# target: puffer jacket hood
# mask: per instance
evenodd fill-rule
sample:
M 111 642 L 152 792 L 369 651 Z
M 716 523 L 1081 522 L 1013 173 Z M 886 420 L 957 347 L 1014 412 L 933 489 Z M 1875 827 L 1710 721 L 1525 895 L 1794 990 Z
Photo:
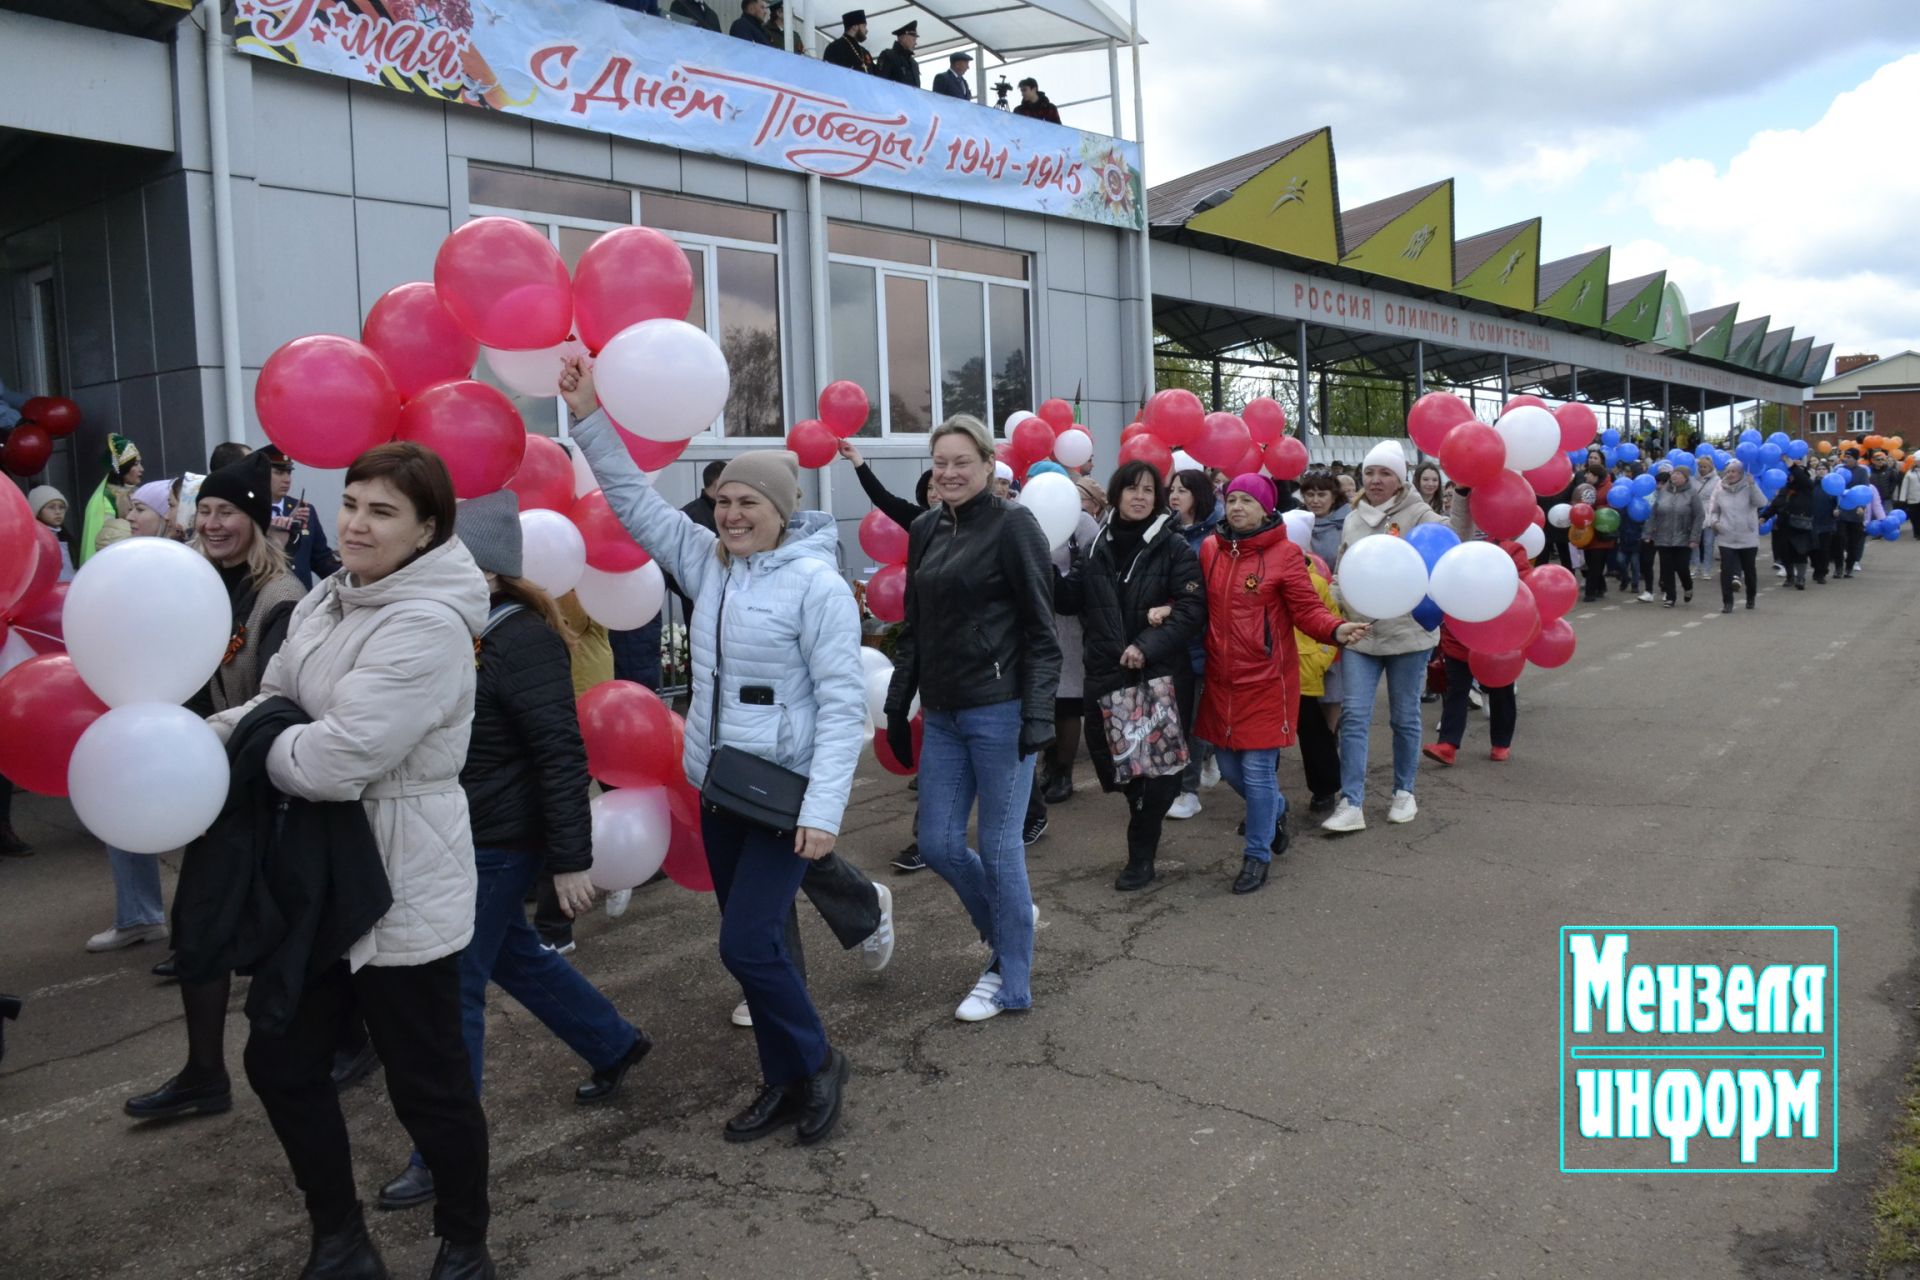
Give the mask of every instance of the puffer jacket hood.
M 349 963 L 399 966 L 424 964 L 462 950 L 472 936 L 476 881 L 468 806 L 458 779 L 468 752 L 475 691 L 474 641 L 484 628 L 489 602 L 485 579 L 463 544 L 453 538 L 381 580 L 365 585 L 335 573 L 296 606 L 286 641 L 268 666 L 257 699 L 209 720 L 223 741 L 256 702 L 278 694 L 292 699 L 313 721 L 281 732 L 268 755 L 268 777 L 280 791 L 312 801 L 362 800 L 393 891 L 393 907 L 348 952 Z
M 1405 536 L 1420 524 L 1441 523 L 1443 518 L 1433 511 L 1408 487 L 1403 487 L 1385 507 L 1377 507 L 1362 498 L 1354 504 L 1343 526 L 1340 553 L 1342 558 L 1354 543 L 1368 536 Z M 1349 621 L 1373 623 L 1368 636 L 1351 646 L 1357 651 L 1378 657 L 1423 651 L 1434 646 L 1433 634 L 1407 614 L 1388 619 L 1375 619 L 1353 608 L 1350 603 L 1340 598 L 1340 614 Z M 1335 563 L 1335 589 L 1338 596 L 1338 567 Z

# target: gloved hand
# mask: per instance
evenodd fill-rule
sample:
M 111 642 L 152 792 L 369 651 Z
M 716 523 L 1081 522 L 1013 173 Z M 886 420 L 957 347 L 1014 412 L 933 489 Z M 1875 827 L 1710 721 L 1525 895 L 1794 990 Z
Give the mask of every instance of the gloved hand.
M 909 718 L 899 715 L 889 715 L 887 719 L 886 736 L 889 747 L 900 764 L 907 767 L 913 767 L 916 763 L 914 754 L 911 722 Z
M 1028 722 L 1023 724 L 1019 742 L 1019 755 L 1021 759 L 1035 755 L 1051 746 L 1055 742 L 1056 732 L 1052 722 Z

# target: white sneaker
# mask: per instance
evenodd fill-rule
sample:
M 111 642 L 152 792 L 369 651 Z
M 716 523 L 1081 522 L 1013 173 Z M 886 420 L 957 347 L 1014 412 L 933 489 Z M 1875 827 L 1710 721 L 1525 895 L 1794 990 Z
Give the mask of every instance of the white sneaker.
M 1643 603 L 1653 603 L 1656 599 L 1655 595 L 1650 591 L 1644 591 L 1636 598 Z
M 605 912 L 609 918 L 618 918 L 626 912 L 629 906 L 632 893 L 631 889 L 609 892 L 605 901 Z
M 1468 694 L 1469 704 L 1474 709 L 1482 711 L 1485 707 L 1485 701 L 1480 689 L 1470 686 Z
M 1203 763 L 1200 775 L 1200 783 L 1203 788 L 1211 789 L 1218 786 L 1222 780 L 1217 758 L 1210 757 Z
M 1367 828 L 1363 810 L 1359 807 L 1352 804 L 1342 795 L 1333 814 L 1321 824 L 1322 831 L 1337 834 L 1358 832 Z
M 1395 790 L 1388 814 L 1388 822 L 1396 824 L 1402 824 L 1412 821 L 1417 815 L 1418 810 L 1414 793 L 1407 791 Z
M 730 1023 L 737 1027 L 751 1028 L 753 1024 L 753 1019 L 748 1003 L 743 999 L 734 1009 L 730 1016 Z
M 86 950 L 91 953 L 110 952 L 149 941 L 166 941 L 169 935 L 165 924 L 137 925 L 128 929 L 112 928 L 90 937 L 86 944 Z
M 1167 814 L 1168 818 L 1179 820 L 1191 819 L 1201 812 L 1203 807 L 1196 793 L 1187 792 L 1179 795 L 1170 807 Z
M 892 957 L 895 941 L 892 893 L 887 885 L 876 882 L 875 887 L 879 899 L 880 921 L 873 933 L 862 944 L 862 962 L 868 970 L 877 972 L 885 968 Z
M 977 1022 L 992 1018 L 1003 1010 L 993 999 L 1002 988 L 1002 976 L 996 972 L 985 972 L 969 994 L 956 1009 L 955 1017 L 960 1021 Z

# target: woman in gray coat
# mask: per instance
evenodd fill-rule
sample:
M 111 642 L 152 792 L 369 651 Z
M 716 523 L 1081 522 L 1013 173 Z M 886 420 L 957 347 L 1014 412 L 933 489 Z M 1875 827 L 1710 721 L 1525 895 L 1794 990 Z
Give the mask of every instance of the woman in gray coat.
M 1688 604 L 1692 599 L 1693 583 L 1690 567 L 1693 551 L 1698 545 L 1704 518 L 1704 511 L 1698 490 L 1691 482 L 1689 470 L 1663 463 L 1659 469 L 1661 483 L 1653 497 L 1653 507 L 1644 535 L 1655 546 L 1659 560 L 1660 584 L 1667 608 L 1676 608 L 1676 578 Z
M 1728 464 L 1708 505 L 1706 520 L 1715 532 L 1720 556 L 1720 579 L 1724 614 L 1733 610 L 1733 585 L 1736 575 L 1745 581 L 1746 608 L 1755 609 L 1757 586 L 1757 558 L 1759 513 L 1766 501 L 1740 461 L 1732 460 Z

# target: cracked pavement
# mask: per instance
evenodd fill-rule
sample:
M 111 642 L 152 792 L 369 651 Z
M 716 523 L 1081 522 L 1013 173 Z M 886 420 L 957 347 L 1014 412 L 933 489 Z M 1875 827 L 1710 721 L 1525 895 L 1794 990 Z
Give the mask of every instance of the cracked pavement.
M 487 1049 L 495 1250 L 505 1275 L 551 1280 L 625 1277 L 1790 1276 L 1854 1274 L 1864 1259 L 1868 1197 L 1914 1044 L 1916 883 L 1905 763 L 1916 706 L 1910 673 L 1920 639 L 1920 553 L 1875 543 L 1861 577 L 1800 593 L 1765 590 L 1758 613 L 1721 616 L 1712 589 L 1677 613 L 1612 598 L 1574 611 L 1581 650 L 1570 667 L 1523 677 L 1515 761 L 1491 765 L 1480 714 L 1452 770 L 1423 761 L 1415 823 L 1385 825 L 1389 743 L 1376 723 L 1366 833 L 1330 841 L 1297 817 L 1295 845 L 1261 894 L 1230 897 L 1241 806 L 1223 786 L 1194 821 L 1167 824 L 1160 882 L 1138 894 L 1115 894 L 1125 806 L 1082 785 L 1029 856 L 1042 921 L 1032 1010 L 969 1027 L 950 1016 L 984 957 L 950 891 L 931 874 L 894 878 L 885 861 L 909 837 L 912 793 L 867 763 L 841 847 L 895 889 L 900 948 L 886 973 L 869 975 L 802 906 L 813 985 L 831 1034 L 854 1063 L 842 1131 L 823 1148 L 721 1143 L 719 1125 L 754 1089 L 752 1039 L 726 1022 L 737 996 L 716 960 L 712 901 L 663 885 L 640 891 L 626 917 L 585 921 L 575 962 L 658 1042 L 615 1104 L 576 1109 L 568 1096 L 586 1069 L 517 1005 L 494 992 Z M 292 1276 L 305 1256 L 306 1224 L 279 1152 L 240 1073 L 243 986 L 236 990 L 226 1050 L 238 1087 L 231 1114 L 140 1129 L 120 1116 L 120 1098 L 166 1078 L 184 1053 L 177 995 L 147 975 L 154 947 L 89 957 L 80 944 L 111 917 L 107 867 L 64 803 L 20 796 L 14 816 L 41 855 L 0 864 L 0 988 L 30 996 L 0 1065 L 0 1274 L 8 1280 Z M 1560 925 L 1584 921 L 1838 924 L 1842 1165 L 1834 1177 L 1568 1177 L 1557 1172 L 1556 949 Z M 345 1098 L 364 1195 L 398 1170 L 408 1148 L 377 1078 Z M 424 1210 L 371 1217 L 395 1275 L 425 1275 L 434 1250 Z M 1296 756 L 1280 772 L 1290 799 L 1302 798 Z

